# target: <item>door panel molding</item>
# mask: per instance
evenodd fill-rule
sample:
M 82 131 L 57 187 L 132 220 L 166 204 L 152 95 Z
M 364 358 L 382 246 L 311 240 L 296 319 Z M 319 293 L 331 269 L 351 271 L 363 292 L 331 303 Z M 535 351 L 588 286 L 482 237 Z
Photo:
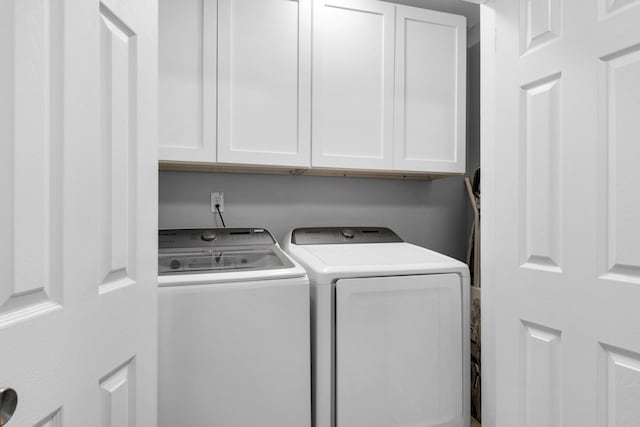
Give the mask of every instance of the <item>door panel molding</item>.
M 51 414 L 46 417 L 42 420 L 40 422 L 36 423 L 34 427 L 63 427 L 62 418 L 62 408 L 59 408 Z
M 562 73 L 556 73 L 521 87 L 520 140 L 520 234 L 522 266 L 526 268 L 539 269 L 561 273 L 562 245 L 562 162 L 563 141 L 562 136 Z
M 638 398 L 640 398 L 640 354 L 605 344 L 600 342 L 599 367 L 600 374 L 599 395 L 599 425 L 610 427 L 640 425 L 640 414 L 637 407 Z
M 637 225 L 637 201 L 639 200 L 637 184 L 640 180 L 640 171 L 637 166 L 637 161 L 640 157 L 640 127 L 638 120 L 640 116 L 640 107 L 636 101 L 640 96 L 640 83 L 637 78 L 640 72 L 640 43 L 600 58 L 599 70 L 600 88 L 600 111 L 599 124 L 600 132 L 599 199 L 600 219 L 600 273 L 603 278 L 640 284 L 640 252 L 637 245 L 640 240 L 640 230 Z
M 120 19 L 101 2 L 100 6 L 101 26 L 101 74 L 100 78 L 101 90 L 101 204 L 100 208 L 101 242 L 101 270 L 100 293 L 134 283 L 136 266 L 136 217 L 137 191 L 136 186 L 138 145 L 137 140 L 137 66 L 138 54 L 136 34 Z
M 620 13 L 620 14 L 624 13 L 626 9 L 631 8 L 635 6 L 640 6 L 640 0 L 598 0 L 599 13 L 600 19 L 605 19 Z
M 100 396 L 100 427 L 132 427 L 136 426 L 135 408 L 136 404 L 135 381 L 135 359 L 131 359 L 105 376 L 99 382 Z
M 562 37 L 562 26 L 563 4 L 563 0 L 520 0 L 520 53 L 523 55 L 531 51 L 548 44 Z
M 0 100 L 0 166 L 0 191 L 4 199 L 0 206 L 0 230 L 4 236 L 0 247 L 0 327 L 48 312 L 59 307 L 63 300 L 63 274 L 62 270 L 64 239 L 62 230 L 64 145 L 63 136 L 64 114 L 63 81 L 63 19 L 64 9 L 60 2 L 12 0 L 6 3 L 0 12 L 0 26 L 3 32 L 0 47 L 6 66 L 0 65 L 0 77 L 3 96 Z
M 561 332 L 555 329 L 522 320 L 522 331 L 520 359 L 520 387 L 523 391 L 521 395 L 520 410 L 521 426 L 530 427 L 562 427 L 562 392 L 561 388 L 562 364 L 561 358 L 562 350 Z

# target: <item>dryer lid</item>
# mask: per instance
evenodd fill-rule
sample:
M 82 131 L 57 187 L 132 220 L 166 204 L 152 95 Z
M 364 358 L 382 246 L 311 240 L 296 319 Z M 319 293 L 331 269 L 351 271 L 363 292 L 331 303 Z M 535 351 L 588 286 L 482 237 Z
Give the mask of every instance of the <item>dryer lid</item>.
M 312 283 L 321 284 L 330 284 L 341 278 L 390 276 L 397 275 L 412 275 L 450 273 L 457 273 L 462 277 L 469 277 L 468 267 L 463 263 L 440 253 L 405 242 L 391 242 L 387 243 L 367 243 L 355 245 L 335 244 L 301 245 L 291 244 L 287 246 L 288 253 L 306 269 Z

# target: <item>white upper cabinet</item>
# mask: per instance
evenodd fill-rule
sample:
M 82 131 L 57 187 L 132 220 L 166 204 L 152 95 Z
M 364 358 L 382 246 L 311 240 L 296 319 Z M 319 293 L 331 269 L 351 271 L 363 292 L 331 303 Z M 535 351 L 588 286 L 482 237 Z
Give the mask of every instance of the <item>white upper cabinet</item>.
M 308 169 L 360 170 L 392 173 L 439 174 L 465 173 L 466 83 L 466 22 L 465 17 L 375 0 L 159 0 L 160 160 L 171 163 L 192 163 L 242 165 Z
M 198 162 L 216 162 L 216 76 L 217 0 L 159 0 L 159 160 Z
M 466 17 L 405 6 L 396 6 L 395 113 L 394 170 L 445 173 L 465 173 L 466 121 Z
M 313 57 L 313 106 L 312 167 L 318 167 L 381 170 L 391 170 L 393 166 L 393 132 L 394 14 L 395 8 L 394 4 L 373 0 L 316 0 L 314 4 Z
M 311 138 L 311 0 L 219 0 L 218 25 L 218 162 L 230 163 L 304 167 L 309 167 Z

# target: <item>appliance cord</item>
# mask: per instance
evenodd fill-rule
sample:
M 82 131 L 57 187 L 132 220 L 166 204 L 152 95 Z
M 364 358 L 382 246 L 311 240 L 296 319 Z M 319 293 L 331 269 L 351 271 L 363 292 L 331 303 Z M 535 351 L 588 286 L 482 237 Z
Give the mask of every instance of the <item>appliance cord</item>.
M 218 204 L 216 204 L 215 207 L 218 214 L 221 220 L 223 227 L 226 228 L 226 226 L 222 215 Z

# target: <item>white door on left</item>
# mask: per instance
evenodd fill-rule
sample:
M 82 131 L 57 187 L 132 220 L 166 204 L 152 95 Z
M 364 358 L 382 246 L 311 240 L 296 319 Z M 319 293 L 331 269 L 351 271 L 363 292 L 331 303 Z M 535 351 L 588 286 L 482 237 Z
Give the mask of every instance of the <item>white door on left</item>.
M 18 406 L 7 426 L 156 426 L 156 209 L 157 8 L 154 0 L 4 0 L 0 1 L 0 281 L 0 389 L 13 388 L 18 394 Z

